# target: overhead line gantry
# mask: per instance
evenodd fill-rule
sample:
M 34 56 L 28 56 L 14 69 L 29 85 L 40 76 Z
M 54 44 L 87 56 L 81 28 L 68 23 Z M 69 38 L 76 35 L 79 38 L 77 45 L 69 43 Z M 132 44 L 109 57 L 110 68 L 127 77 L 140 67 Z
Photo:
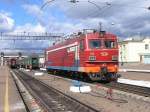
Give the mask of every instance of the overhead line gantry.
M 55 41 L 59 39 L 62 39 L 64 34 L 62 33 L 49 33 L 45 32 L 47 33 L 42 33 L 28 32 L 14 33 L 2 33 L 1 31 L 0 36 L 0 40 L 50 40 Z

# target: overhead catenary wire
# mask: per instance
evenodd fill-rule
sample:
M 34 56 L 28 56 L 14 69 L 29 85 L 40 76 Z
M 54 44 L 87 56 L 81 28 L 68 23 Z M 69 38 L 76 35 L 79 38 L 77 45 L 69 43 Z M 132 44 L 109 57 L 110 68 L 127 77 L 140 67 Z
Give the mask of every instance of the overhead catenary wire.
M 67 0 L 67 1 L 72 3 L 75 4 L 79 4 L 81 2 L 87 2 L 91 4 L 97 8 L 99 10 L 97 11 L 87 15 L 88 17 L 92 16 L 90 17 L 98 17 L 103 16 L 104 12 L 108 9 L 114 7 L 125 7 L 134 8 L 145 9 L 150 10 L 150 6 L 139 6 L 135 4 L 127 4 L 119 3 L 102 1 L 87 0 Z M 46 2 L 42 5 L 41 9 L 42 9 L 51 3 L 52 2 L 57 0 L 50 0 Z M 103 6 L 103 7 L 98 4 L 102 4 L 106 6 Z
M 56 0 L 48 0 L 50 1 L 46 1 L 41 7 L 41 10 L 43 10 L 45 6 L 46 6 L 52 2 Z

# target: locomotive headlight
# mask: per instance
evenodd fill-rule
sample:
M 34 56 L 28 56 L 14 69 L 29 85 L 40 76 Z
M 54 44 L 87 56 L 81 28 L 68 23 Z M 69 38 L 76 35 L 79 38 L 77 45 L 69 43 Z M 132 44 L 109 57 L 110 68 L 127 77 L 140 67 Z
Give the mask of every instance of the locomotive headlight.
M 112 56 L 112 61 L 118 61 L 118 56 Z
M 89 56 L 89 60 L 91 61 L 95 61 L 96 60 L 96 56 Z

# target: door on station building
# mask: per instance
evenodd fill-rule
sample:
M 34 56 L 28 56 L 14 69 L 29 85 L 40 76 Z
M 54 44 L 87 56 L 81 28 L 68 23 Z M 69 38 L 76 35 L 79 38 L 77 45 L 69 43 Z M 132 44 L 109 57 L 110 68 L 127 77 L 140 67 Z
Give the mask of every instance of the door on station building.
M 140 63 L 143 63 L 143 57 L 144 56 L 140 55 Z
M 146 64 L 150 64 L 150 55 L 144 55 L 143 63 L 144 62 Z

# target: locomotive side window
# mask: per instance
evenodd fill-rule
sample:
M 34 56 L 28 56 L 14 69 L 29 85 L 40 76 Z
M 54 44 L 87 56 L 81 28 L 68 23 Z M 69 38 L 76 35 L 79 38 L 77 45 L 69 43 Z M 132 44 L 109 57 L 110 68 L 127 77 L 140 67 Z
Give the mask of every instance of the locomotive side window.
M 115 41 L 111 40 L 106 40 L 104 43 L 106 48 L 115 48 Z
M 84 40 L 81 40 L 80 43 L 80 49 L 83 50 L 84 50 Z
M 95 49 L 96 47 L 96 49 L 101 47 L 101 41 L 99 40 L 89 40 L 89 45 L 91 49 Z

